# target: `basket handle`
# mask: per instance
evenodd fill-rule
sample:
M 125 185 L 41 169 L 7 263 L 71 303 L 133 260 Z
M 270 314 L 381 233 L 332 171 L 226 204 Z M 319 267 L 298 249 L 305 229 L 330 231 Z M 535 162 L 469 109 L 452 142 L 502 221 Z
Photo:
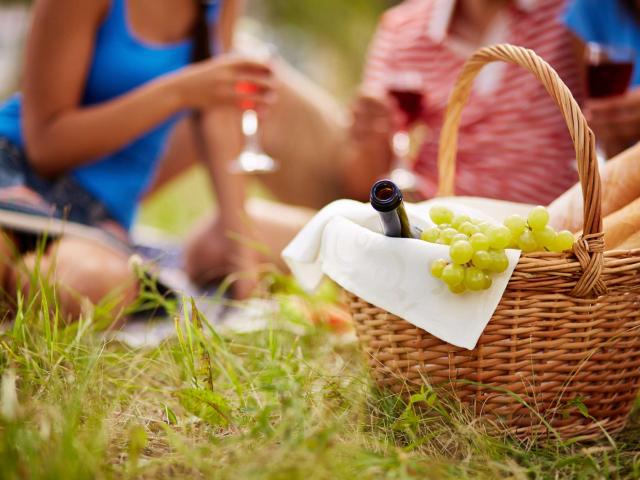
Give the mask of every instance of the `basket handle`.
M 474 79 L 484 66 L 495 61 L 502 61 L 518 65 L 528 70 L 539 80 L 556 103 L 563 115 L 575 147 L 579 175 L 584 201 L 584 223 L 583 234 L 574 246 L 574 252 L 583 267 L 583 276 L 577 283 L 572 294 L 579 297 L 585 297 L 593 293 L 598 295 L 606 292 L 606 287 L 600 278 L 603 265 L 604 237 L 602 229 L 601 196 L 601 183 L 595 151 L 595 138 L 571 92 L 551 66 L 531 50 L 507 44 L 500 44 L 480 49 L 467 60 L 457 80 L 450 97 L 440 138 L 438 162 L 439 178 L 438 196 L 454 195 L 455 165 L 459 124 L 463 109 L 469 97 Z

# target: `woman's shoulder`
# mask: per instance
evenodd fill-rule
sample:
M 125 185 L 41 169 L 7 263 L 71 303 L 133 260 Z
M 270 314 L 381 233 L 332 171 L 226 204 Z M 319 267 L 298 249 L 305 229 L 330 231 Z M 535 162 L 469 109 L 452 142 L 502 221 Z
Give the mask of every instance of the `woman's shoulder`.
M 113 2 L 123 0 L 93 0 L 89 1 L 83 0 L 39 0 L 35 5 L 34 22 L 37 24 L 44 21 L 49 18 L 58 19 L 59 17 L 58 12 L 63 12 L 70 23 L 80 20 L 89 21 L 95 21 L 102 20 L 107 14 L 110 9 Z
M 103 12 L 107 10 L 115 0 L 93 0 L 88 2 L 85 0 L 39 0 L 38 5 L 50 6 L 59 9 L 72 9 L 73 12 L 81 11 L 86 12 Z

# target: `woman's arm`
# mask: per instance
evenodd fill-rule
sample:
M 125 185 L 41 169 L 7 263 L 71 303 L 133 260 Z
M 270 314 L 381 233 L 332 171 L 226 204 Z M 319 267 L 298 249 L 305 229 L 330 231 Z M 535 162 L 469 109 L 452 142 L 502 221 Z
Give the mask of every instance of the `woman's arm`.
M 133 92 L 114 101 L 87 108 L 79 108 L 91 60 L 96 32 L 109 6 L 109 1 L 101 0 L 88 2 L 81 0 L 41 0 L 35 4 L 33 23 L 27 46 L 23 91 L 24 95 L 24 129 L 28 153 L 37 170 L 44 174 L 54 174 L 114 150 L 132 140 L 179 109 L 180 101 L 170 81 L 163 80 Z
M 203 109 L 225 102 L 236 102 L 237 96 L 234 86 L 238 80 L 249 80 L 259 85 L 258 103 L 269 88 L 269 69 L 259 64 L 238 59 L 210 61 L 188 67 L 176 73 L 162 77 L 111 101 L 88 107 L 80 105 L 92 57 L 96 32 L 108 8 L 107 0 L 40 0 L 35 6 L 33 25 L 27 47 L 24 81 L 24 128 L 27 151 L 35 169 L 44 175 L 54 175 L 114 151 L 120 148 L 182 109 Z
M 220 14 L 219 28 L 218 29 L 217 40 L 222 48 L 222 53 L 231 51 L 233 44 L 233 39 L 237 20 L 242 12 L 244 11 L 245 0 L 227 0 L 223 2 L 222 10 Z

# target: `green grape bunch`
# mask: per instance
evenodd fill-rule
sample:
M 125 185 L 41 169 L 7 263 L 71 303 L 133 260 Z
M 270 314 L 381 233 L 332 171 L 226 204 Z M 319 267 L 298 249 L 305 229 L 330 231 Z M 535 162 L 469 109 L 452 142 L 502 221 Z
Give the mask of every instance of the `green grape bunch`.
M 422 232 L 421 239 L 427 242 L 448 245 L 450 260 L 440 259 L 433 262 L 430 267 L 431 274 L 446 284 L 451 292 L 459 294 L 468 291 L 479 291 L 488 289 L 492 284 L 492 275 L 502 273 L 508 269 L 509 262 L 504 249 L 511 248 L 519 249 L 526 253 L 541 251 L 562 252 L 573 249 L 574 235 L 567 230 L 556 232 L 549 224 L 549 213 L 545 207 L 539 206 L 532 209 L 526 218 L 519 215 L 512 215 L 506 218 L 502 225 L 496 225 L 464 215 L 457 215 L 444 206 L 433 206 L 429 213 L 431 219 L 436 226 Z

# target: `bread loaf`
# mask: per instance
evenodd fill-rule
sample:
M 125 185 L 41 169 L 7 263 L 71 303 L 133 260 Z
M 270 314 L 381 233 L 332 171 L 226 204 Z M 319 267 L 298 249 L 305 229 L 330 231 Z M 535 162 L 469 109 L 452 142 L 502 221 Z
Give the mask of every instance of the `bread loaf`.
M 601 172 L 602 186 L 602 214 L 604 218 L 640 197 L 640 143 L 621 153 L 607 162 Z M 566 192 L 549 205 L 550 222 L 557 230 L 565 229 L 575 232 L 581 231 L 583 224 L 583 202 L 580 184 L 576 184 Z
M 605 235 L 605 248 L 608 250 L 617 249 L 621 249 L 624 244 L 632 237 L 637 236 L 640 231 L 640 198 L 636 198 L 634 201 L 604 218 L 603 226 Z
M 626 250 L 640 249 L 640 231 L 638 231 L 629 237 L 622 243 L 615 249 Z

